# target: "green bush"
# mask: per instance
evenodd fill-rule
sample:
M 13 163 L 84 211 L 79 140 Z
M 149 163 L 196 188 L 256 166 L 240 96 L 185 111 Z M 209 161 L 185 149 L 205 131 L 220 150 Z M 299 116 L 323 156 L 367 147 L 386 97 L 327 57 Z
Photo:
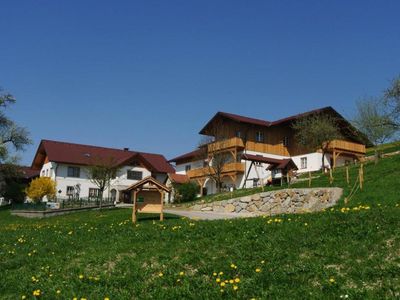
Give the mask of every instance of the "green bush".
M 175 200 L 180 203 L 185 202 L 194 201 L 200 189 L 199 185 L 193 182 L 188 182 L 181 184 L 177 185 L 174 187 L 175 191 Z

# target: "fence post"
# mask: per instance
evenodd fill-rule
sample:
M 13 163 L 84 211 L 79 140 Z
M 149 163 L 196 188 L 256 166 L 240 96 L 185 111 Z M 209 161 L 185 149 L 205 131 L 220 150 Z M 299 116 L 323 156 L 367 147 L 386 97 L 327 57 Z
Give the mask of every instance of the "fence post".
M 334 179 L 332 173 L 332 168 L 330 168 L 329 171 L 330 180 L 330 184 L 332 184 Z
M 309 171 L 309 187 L 311 187 L 312 178 L 311 177 L 311 171 Z
M 349 168 L 350 167 L 346 166 L 346 179 L 348 186 L 349 184 Z

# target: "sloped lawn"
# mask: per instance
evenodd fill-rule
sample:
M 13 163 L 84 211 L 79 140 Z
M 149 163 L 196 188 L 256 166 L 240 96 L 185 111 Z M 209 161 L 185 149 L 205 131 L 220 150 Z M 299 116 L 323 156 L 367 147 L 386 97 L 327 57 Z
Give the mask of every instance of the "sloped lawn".
M 101 212 L 84 212 L 41 220 L 30 220 L 11 216 L 8 211 L 0 211 L 0 299 L 38 298 L 45 299 L 138 299 L 216 299 L 220 298 L 261 299 L 302 299 L 306 298 L 323 299 L 376 299 L 400 297 L 400 208 L 399 175 L 400 157 L 383 159 L 378 165 L 368 164 L 365 168 L 365 189 L 356 195 L 347 206 L 342 203 L 333 209 L 321 213 L 218 221 L 195 221 L 168 216 L 166 221 L 160 223 L 156 216 L 142 215 L 137 226 L 130 224 L 130 209 L 105 210 Z M 337 172 L 335 183 L 351 190 Z M 326 177 L 315 179 L 313 184 L 330 185 Z

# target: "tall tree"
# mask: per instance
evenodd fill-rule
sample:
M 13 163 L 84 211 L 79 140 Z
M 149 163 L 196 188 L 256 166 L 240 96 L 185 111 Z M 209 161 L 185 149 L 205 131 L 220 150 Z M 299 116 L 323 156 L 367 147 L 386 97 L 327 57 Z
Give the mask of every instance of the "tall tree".
M 388 112 L 388 117 L 391 118 L 391 122 L 388 122 L 392 125 L 398 130 L 400 129 L 400 76 L 399 76 L 395 78 L 394 78 L 389 86 L 384 93 L 384 102 L 386 105 Z
M 224 126 L 222 121 L 216 120 L 212 126 L 209 130 L 209 135 L 202 138 L 200 144 L 201 154 L 199 155 L 199 159 L 205 160 L 207 170 L 207 177 L 214 181 L 216 186 L 217 192 L 221 192 L 222 188 L 223 180 L 223 173 L 225 169 L 227 164 L 234 161 L 231 153 L 226 151 L 224 143 L 228 141 L 223 131 Z
M 342 135 L 341 136 L 340 130 L 337 124 L 337 119 L 329 115 L 323 114 L 318 114 L 310 116 L 299 119 L 292 124 L 292 128 L 295 130 L 295 138 L 298 143 L 307 149 L 311 151 L 315 151 L 320 149 L 322 152 L 322 171 L 324 171 L 325 161 L 325 156 L 329 149 L 329 142 L 335 139 L 340 139 Z
M 8 168 L 0 168 L 0 196 L 4 196 L 6 192 L 6 185 L 4 184 L 8 179 L 16 177 L 15 176 L 18 171 L 18 166 L 16 165 L 19 157 L 13 155 L 13 151 L 23 151 L 27 145 L 31 143 L 28 130 L 26 128 L 18 126 L 17 124 L 6 116 L 5 111 L 8 107 L 16 102 L 15 98 L 10 94 L 6 92 L 0 87 L 0 165 L 6 164 Z
M 356 113 L 352 122 L 357 129 L 361 132 L 376 146 L 377 146 L 387 141 L 392 138 L 396 131 L 396 128 L 392 121 L 392 118 L 385 112 L 384 107 L 382 100 L 378 99 L 374 99 L 364 99 L 357 102 L 357 109 Z M 377 162 L 379 157 L 379 153 L 378 148 L 375 148 L 375 162 Z
M 91 165 L 86 168 L 88 177 L 90 181 L 98 187 L 99 191 L 99 200 L 100 204 L 99 205 L 101 210 L 102 205 L 103 195 L 105 189 L 110 186 L 111 180 L 115 178 L 120 168 L 116 163 L 114 159 L 110 158 L 106 159 L 102 158 L 103 159 L 95 159 Z

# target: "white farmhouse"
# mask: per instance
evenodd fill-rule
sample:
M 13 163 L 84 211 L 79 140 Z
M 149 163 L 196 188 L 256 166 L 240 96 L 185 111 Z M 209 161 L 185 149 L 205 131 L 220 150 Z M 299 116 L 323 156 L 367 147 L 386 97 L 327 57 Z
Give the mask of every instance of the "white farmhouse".
M 87 167 L 95 163 L 111 161 L 120 167 L 116 177 L 111 182 L 104 192 L 103 197 L 107 197 L 119 202 L 131 202 L 130 193 L 125 191 L 128 187 L 146 177 L 151 176 L 161 183 L 166 181 L 168 173 L 175 173 L 174 168 L 168 163 L 163 155 L 150 153 L 131 151 L 127 148 L 123 149 L 118 149 L 78 144 L 47 140 L 42 140 L 33 159 L 32 168 L 40 171 L 40 176 L 46 176 L 55 180 L 57 187 L 57 197 L 61 198 L 76 197 L 92 197 L 94 198 L 99 196 L 99 188 L 89 179 L 88 174 Z

